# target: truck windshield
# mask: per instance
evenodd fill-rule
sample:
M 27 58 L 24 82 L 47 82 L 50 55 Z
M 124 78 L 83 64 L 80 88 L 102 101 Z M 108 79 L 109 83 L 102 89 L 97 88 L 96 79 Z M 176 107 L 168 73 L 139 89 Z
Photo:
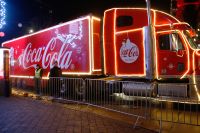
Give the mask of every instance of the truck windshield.
M 187 39 L 191 47 L 195 49 L 198 49 L 198 45 L 194 42 L 192 38 L 187 31 L 185 31 L 183 32 Z

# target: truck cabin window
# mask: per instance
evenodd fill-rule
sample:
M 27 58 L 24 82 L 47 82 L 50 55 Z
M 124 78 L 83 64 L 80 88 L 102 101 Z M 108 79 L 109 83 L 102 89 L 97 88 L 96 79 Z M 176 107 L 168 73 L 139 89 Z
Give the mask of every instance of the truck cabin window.
M 166 35 L 160 35 L 159 38 L 159 44 L 160 50 L 170 50 L 170 46 L 169 35 L 168 34 Z
M 132 16 L 121 16 L 117 17 L 117 27 L 121 27 L 130 26 L 133 24 L 133 20 Z
M 166 34 L 162 35 L 159 36 L 159 44 L 160 50 L 169 50 L 173 51 L 184 50 L 184 48 L 180 38 L 178 34 L 174 33 L 170 34 Z

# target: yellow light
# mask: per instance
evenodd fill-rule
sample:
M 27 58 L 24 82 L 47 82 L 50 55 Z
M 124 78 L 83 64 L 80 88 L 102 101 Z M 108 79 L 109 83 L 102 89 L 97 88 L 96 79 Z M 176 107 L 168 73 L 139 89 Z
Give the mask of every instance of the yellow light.
M 89 68 L 90 70 L 89 70 L 89 74 L 91 74 L 92 73 L 92 59 L 93 57 L 91 57 L 92 54 L 91 52 L 93 51 L 93 45 L 92 44 L 93 43 L 92 40 L 94 40 L 92 39 L 93 37 L 92 37 L 91 33 L 92 33 L 92 28 L 91 27 L 93 26 L 91 25 L 91 20 L 89 20 L 89 33 L 88 34 L 89 34 L 89 61 L 90 63 L 89 64 L 90 64 L 90 68 Z M 89 18 L 91 18 L 90 16 Z M 92 50 L 91 50 L 92 47 Z M 92 38 L 91 37 L 92 37 Z M 92 45 L 92 46 L 91 45 Z
M 92 46 L 91 44 L 92 48 L 92 51 L 91 49 L 92 53 L 92 58 L 91 56 L 92 59 L 92 63 L 91 65 L 92 69 L 93 72 L 94 68 L 94 45 L 93 47 L 94 43 L 93 34 L 93 27 L 94 29 L 93 25 L 94 27 L 93 22 L 93 17 L 90 22 L 91 26 L 91 34 L 89 38 L 91 38 L 91 42 Z
M 75 75 L 91 75 L 91 72 L 62 72 L 62 74 L 66 74 Z
M 178 22 L 180 23 L 173 23 L 174 27 L 176 25 L 186 25 L 191 26 L 187 23 L 183 22 Z M 171 24 L 163 24 L 159 25 L 155 25 L 155 27 L 158 27 L 169 26 L 170 28 Z
M 8 48 L 1 48 L 0 50 L 6 51 L 10 51 L 10 49 Z
M 101 21 L 101 19 L 97 17 L 93 16 L 92 15 L 92 20 Z
M 154 27 L 156 24 L 156 14 L 155 10 L 153 10 L 154 20 L 153 25 L 154 23 Z
M 186 44 L 187 51 L 188 57 L 187 64 L 188 62 L 188 69 L 185 73 L 181 78 L 181 79 L 185 77 L 185 75 L 189 72 L 190 66 L 190 52 L 188 46 L 188 44 L 191 49 L 191 46 L 190 45 L 187 41 L 186 43 L 186 39 L 183 33 L 179 31 L 185 43 L 183 44 Z M 194 49 L 193 48 L 193 50 L 194 50 Z
M 105 16 L 107 15 L 105 15 L 107 11 L 108 11 L 110 10 L 106 10 L 104 13 L 104 16 L 103 21 L 104 19 L 103 24 L 103 54 L 105 55 L 102 55 L 104 59 L 103 58 L 104 64 L 104 74 L 108 73 L 107 72 L 106 67 L 106 58 L 105 45 L 105 40 L 104 36 L 105 32 L 104 34 L 105 22 L 106 22 L 105 19 L 106 19 Z
M 114 53 L 115 57 L 114 55 L 115 63 L 114 62 L 115 67 L 115 75 L 119 74 L 118 73 L 117 66 L 118 62 L 117 64 L 117 58 L 116 49 L 117 51 L 116 46 L 116 35 L 115 37 L 116 29 L 115 23 L 116 21 L 116 13 L 117 9 L 115 9 L 114 12 L 114 24 L 113 22 L 114 30 L 114 36 L 113 34 L 114 38 L 114 44 L 113 42 L 114 48 Z
M 197 87 L 196 77 L 195 64 L 195 57 L 194 56 L 195 52 L 196 52 L 197 55 L 199 55 L 197 52 L 198 51 L 195 51 L 193 53 L 193 81 L 195 89 L 198 99 L 199 102 L 200 100 L 200 94 Z
M 92 71 L 101 71 L 103 69 L 95 69 Z
M 94 31 L 93 27 L 94 29 L 93 25 L 94 27 L 94 22 L 93 24 L 94 20 L 99 21 L 100 21 L 100 19 L 96 17 L 92 16 L 91 23 L 91 31 L 92 35 L 91 33 L 92 39 L 91 37 L 92 41 L 92 71 L 101 71 L 101 69 L 95 69 L 94 66 L 94 40 L 93 39 Z
M 145 55 L 146 57 L 145 48 L 145 37 L 144 39 L 145 35 L 144 34 L 145 34 L 144 30 L 144 26 L 142 30 L 143 30 L 143 50 L 144 50 L 143 59 L 144 62 L 143 63 L 144 74 L 143 74 L 145 77 L 146 73 L 146 60 Z
M 33 76 L 25 76 L 21 75 L 23 76 L 19 75 L 10 75 L 10 77 L 23 78 L 29 78 L 33 79 L 35 77 Z

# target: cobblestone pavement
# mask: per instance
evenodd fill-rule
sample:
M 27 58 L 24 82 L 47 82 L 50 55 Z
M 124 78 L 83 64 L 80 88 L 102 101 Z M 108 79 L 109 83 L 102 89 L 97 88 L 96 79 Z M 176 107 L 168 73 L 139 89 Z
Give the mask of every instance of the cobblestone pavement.
M 30 98 L 13 96 L 8 98 L 0 97 L 0 133 L 142 133 L 151 133 L 152 131 L 143 128 L 139 128 L 133 129 L 133 125 L 112 119 L 100 116 L 96 114 L 85 112 L 74 110 L 67 108 L 65 108 L 62 104 L 49 102 L 41 100 L 35 100 Z

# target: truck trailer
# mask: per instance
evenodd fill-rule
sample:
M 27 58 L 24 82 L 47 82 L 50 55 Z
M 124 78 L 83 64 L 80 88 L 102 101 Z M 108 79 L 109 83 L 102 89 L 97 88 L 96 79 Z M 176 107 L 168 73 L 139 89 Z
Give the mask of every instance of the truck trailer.
M 34 70 L 37 63 L 43 68 L 43 78 L 48 80 L 49 71 L 53 66 L 53 62 L 57 61 L 59 66 L 62 70 L 62 76 L 78 78 L 104 79 L 110 84 L 114 84 L 118 81 L 131 81 L 120 86 L 120 90 L 126 95 L 135 95 L 129 93 L 131 89 L 140 90 L 148 88 L 154 96 L 163 95 L 171 95 L 165 90 L 170 89 L 180 96 L 189 97 L 188 90 L 193 90 L 192 96 L 200 98 L 198 86 L 200 75 L 200 53 L 198 45 L 194 43 L 192 38 L 196 34 L 188 23 L 182 22 L 169 14 L 158 10 L 153 9 L 149 10 L 150 18 L 147 14 L 148 9 L 142 8 L 113 8 L 105 11 L 102 19 L 90 14 L 43 30 L 14 39 L 4 42 L 2 46 L 10 49 L 10 77 L 21 78 L 34 78 Z M 152 19 L 149 26 L 148 19 Z M 20 80 L 18 82 L 28 83 Z M 188 84 L 195 84 L 189 87 Z

